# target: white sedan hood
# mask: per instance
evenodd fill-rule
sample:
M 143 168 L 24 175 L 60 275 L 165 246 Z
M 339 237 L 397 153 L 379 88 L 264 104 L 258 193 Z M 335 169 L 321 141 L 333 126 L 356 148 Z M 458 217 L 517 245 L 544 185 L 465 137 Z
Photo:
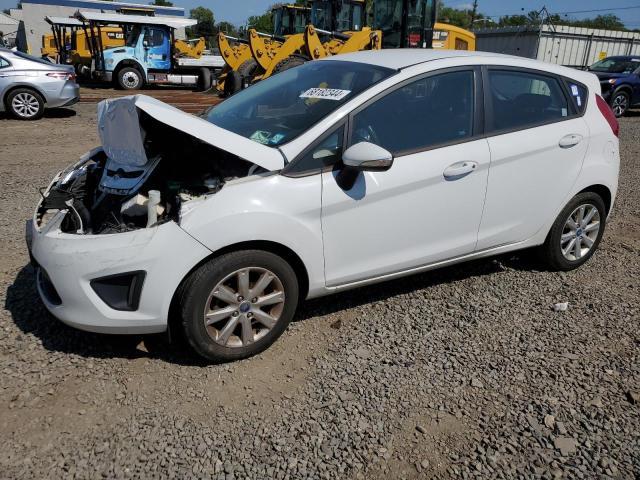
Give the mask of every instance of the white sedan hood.
M 203 119 L 181 111 L 174 107 L 145 95 L 137 95 L 104 100 L 98 104 L 98 127 L 103 149 L 109 159 L 110 169 L 115 170 L 120 167 L 125 171 L 146 166 L 149 162 L 144 147 L 144 132 L 139 125 L 138 109 L 145 112 L 156 120 L 181 131 L 204 142 L 228 152 L 270 171 L 278 170 L 284 167 L 284 157 L 279 150 L 258 143 L 219 127 Z

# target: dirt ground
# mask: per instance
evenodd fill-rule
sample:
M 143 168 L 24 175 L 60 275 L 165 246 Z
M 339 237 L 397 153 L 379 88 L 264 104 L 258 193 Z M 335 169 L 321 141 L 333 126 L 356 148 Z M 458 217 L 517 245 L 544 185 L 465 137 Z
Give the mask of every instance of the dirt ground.
M 163 336 L 127 337 L 88 334 L 63 326 L 47 313 L 38 299 L 24 241 L 24 221 L 31 216 L 39 191 L 55 173 L 98 143 L 94 100 L 116 93 L 91 91 L 74 108 L 51 111 L 39 122 L 19 122 L 0 116 L 0 297 L 3 307 L 0 316 L 0 478 L 342 478 L 601 478 L 640 479 L 640 226 L 640 115 L 621 120 L 622 169 L 619 198 L 599 252 L 581 269 L 565 274 L 540 271 L 523 256 L 489 259 L 306 303 L 290 328 L 276 344 L 258 357 L 228 365 L 204 365 L 181 345 L 168 345 Z M 192 113 L 211 98 L 184 92 L 163 92 L 164 98 Z M 554 303 L 569 301 L 567 312 L 553 312 Z

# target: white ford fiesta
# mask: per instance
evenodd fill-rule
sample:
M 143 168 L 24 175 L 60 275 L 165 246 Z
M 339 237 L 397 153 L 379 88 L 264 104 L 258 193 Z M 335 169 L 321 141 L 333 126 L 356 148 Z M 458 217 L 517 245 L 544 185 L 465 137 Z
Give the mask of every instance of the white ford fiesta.
M 128 334 L 165 332 L 176 315 L 194 351 L 212 361 L 225 361 L 251 356 L 273 343 L 288 327 L 299 301 L 467 260 L 536 246 L 551 269 L 569 270 L 584 264 L 598 247 L 616 194 L 619 168 L 618 123 L 600 93 L 600 84 L 593 74 L 515 57 L 470 52 L 411 50 L 356 53 L 303 64 L 244 90 L 197 118 L 143 95 L 103 101 L 97 110 L 102 144 L 53 179 L 28 223 L 27 240 L 36 270 L 39 294 L 50 312 L 67 324 L 87 331 Z

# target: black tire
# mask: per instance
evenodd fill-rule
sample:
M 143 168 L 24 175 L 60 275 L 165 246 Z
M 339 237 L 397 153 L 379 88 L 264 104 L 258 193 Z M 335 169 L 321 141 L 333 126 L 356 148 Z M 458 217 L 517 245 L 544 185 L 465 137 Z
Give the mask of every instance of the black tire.
M 20 120 L 28 120 L 28 121 L 40 119 L 44 115 L 45 102 L 43 98 L 37 91 L 27 88 L 17 88 L 9 93 L 5 101 L 6 107 L 13 117 Z
M 610 105 L 613 111 L 615 116 L 619 118 L 625 115 L 630 105 L 631 98 L 627 90 L 619 89 L 614 91 L 610 99 Z
M 198 91 L 206 91 L 210 89 L 212 85 L 212 74 L 210 69 L 202 67 L 200 71 L 198 78 Z
M 223 92 L 225 97 L 231 96 L 238 92 L 242 89 L 242 82 L 243 82 L 241 74 L 237 71 L 233 70 L 228 72 L 225 79 L 224 90 Z
M 120 88 L 124 90 L 138 90 L 142 88 L 144 84 L 144 78 L 142 73 L 137 68 L 133 67 L 124 67 L 117 72 L 117 83 Z
M 291 55 L 278 63 L 275 67 L 273 71 L 273 75 L 287 70 L 302 65 L 310 60 L 304 56 L 298 55 Z
M 252 80 L 258 68 L 258 63 L 253 59 L 249 59 L 242 63 L 238 69 L 238 73 L 240 73 L 244 83 L 251 83 Z
M 250 357 L 264 350 L 277 340 L 286 329 L 296 311 L 299 293 L 298 281 L 295 272 L 285 260 L 278 256 L 269 252 L 258 250 L 246 250 L 228 253 L 207 262 L 193 272 L 183 285 L 180 303 L 183 329 L 186 339 L 195 352 L 211 362 L 227 362 Z M 283 288 L 285 298 L 278 320 L 266 334 L 248 345 L 226 346 L 216 342 L 205 326 L 204 319 L 205 307 L 210 308 L 207 303 L 214 287 L 235 271 L 247 268 L 255 268 L 267 270 L 275 275 Z M 222 327 L 215 335 L 218 335 L 231 318 L 226 317 L 210 328 Z M 234 339 L 237 343 L 242 332 L 241 324 L 239 322 L 234 329 Z M 250 303 L 245 300 L 234 315 L 242 310 L 243 304 Z M 255 318 L 253 325 L 264 327 Z
M 591 258 L 597 249 L 602 238 L 606 224 L 606 208 L 603 200 L 598 194 L 591 192 L 585 192 L 577 195 L 571 200 L 559 214 L 550 231 L 545 242 L 539 249 L 539 256 L 549 268 L 553 270 L 566 271 L 572 270 L 582 265 Z M 582 205 L 591 205 L 595 207 L 599 216 L 599 229 L 596 238 L 591 240 L 593 244 L 590 248 L 587 253 L 576 259 L 567 259 L 563 253 L 561 246 L 561 238 L 564 233 L 565 227 L 570 215 Z M 585 235 L 580 227 L 580 236 Z

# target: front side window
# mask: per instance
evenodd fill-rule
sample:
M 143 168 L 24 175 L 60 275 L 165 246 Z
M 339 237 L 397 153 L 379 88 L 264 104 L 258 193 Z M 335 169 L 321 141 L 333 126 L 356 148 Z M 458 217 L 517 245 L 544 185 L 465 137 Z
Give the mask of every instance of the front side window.
M 294 139 L 360 93 L 393 74 L 394 70 L 361 63 L 332 60 L 310 62 L 285 71 L 259 82 L 229 98 L 212 109 L 206 117 L 209 122 L 259 143 L 274 147 Z
M 125 45 L 132 48 L 136 47 L 138 40 L 140 36 L 141 30 L 142 27 L 140 25 L 136 25 L 131 28 L 127 34 L 126 38 Z
M 289 173 L 298 173 L 314 171 L 337 163 L 341 160 L 344 137 L 344 125 L 342 125 L 327 135 L 314 146 L 298 160 L 293 164 L 291 169 L 289 169 Z
M 352 138 L 352 144 L 365 141 L 377 144 L 397 155 L 404 152 L 429 148 L 438 145 L 461 141 L 473 136 L 474 100 L 474 72 L 469 70 L 432 75 L 413 82 L 401 87 L 373 103 L 355 115 Z
M 489 70 L 489 89 L 493 115 L 493 130 L 506 130 L 563 120 L 569 115 L 569 105 L 559 80 L 554 77 L 541 75 L 535 73 L 506 70 Z

